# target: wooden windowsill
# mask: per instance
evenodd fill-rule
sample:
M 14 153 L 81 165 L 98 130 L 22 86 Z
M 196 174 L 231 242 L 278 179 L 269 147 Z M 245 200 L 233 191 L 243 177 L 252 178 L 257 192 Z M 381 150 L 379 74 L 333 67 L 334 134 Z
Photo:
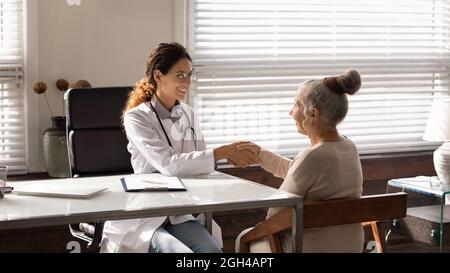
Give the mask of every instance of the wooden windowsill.
M 14 182 L 18 181 L 37 180 L 57 179 L 60 179 L 58 178 L 50 177 L 47 172 L 44 172 L 40 173 L 29 173 L 25 175 L 20 175 L 8 176 L 7 180 L 10 181 L 14 181 Z

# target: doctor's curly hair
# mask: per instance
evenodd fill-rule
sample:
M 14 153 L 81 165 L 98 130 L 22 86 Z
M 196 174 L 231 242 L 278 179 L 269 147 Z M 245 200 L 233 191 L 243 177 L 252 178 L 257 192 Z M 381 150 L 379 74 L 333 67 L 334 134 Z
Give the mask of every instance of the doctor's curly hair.
M 134 88 L 130 93 L 125 107 L 122 114 L 122 124 L 123 122 L 124 114 L 129 110 L 139 105 L 144 102 L 150 101 L 151 97 L 157 89 L 157 83 L 154 78 L 154 71 L 158 70 L 164 75 L 180 60 L 186 58 L 192 62 L 192 59 L 183 46 L 175 42 L 169 43 L 161 43 L 151 51 L 146 63 L 146 71 L 145 76 L 143 79 L 136 83 Z

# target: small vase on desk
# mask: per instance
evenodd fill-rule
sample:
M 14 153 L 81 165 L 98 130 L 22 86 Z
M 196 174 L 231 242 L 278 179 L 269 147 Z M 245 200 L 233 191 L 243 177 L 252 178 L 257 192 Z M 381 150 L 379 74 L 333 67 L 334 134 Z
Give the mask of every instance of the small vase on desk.
M 70 168 L 69 164 L 67 148 L 66 131 L 66 118 L 63 116 L 56 116 L 52 118 L 52 127 L 45 130 L 43 136 L 43 148 L 45 164 L 48 172 L 48 175 L 52 177 L 57 177 L 61 178 L 70 176 Z

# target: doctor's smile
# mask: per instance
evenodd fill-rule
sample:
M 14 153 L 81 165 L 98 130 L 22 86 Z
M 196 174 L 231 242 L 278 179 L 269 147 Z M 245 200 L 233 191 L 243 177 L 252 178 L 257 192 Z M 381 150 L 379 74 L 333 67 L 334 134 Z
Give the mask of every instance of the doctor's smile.
M 182 97 L 183 99 L 184 100 L 187 93 L 187 90 L 189 89 L 185 89 L 177 88 L 176 90 L 178 91 L 178 95 Z

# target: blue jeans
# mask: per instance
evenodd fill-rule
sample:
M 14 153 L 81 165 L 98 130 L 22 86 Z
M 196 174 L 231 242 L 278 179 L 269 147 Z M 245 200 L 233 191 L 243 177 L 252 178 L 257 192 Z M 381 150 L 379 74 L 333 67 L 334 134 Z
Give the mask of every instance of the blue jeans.
M 170 222 L 158 228 L 153 235 L 149 249 L 149 253 L 220 253 L 222 252 L 218 244 L 204 226 L 195 220 L 191 220 L 173 226 Z

